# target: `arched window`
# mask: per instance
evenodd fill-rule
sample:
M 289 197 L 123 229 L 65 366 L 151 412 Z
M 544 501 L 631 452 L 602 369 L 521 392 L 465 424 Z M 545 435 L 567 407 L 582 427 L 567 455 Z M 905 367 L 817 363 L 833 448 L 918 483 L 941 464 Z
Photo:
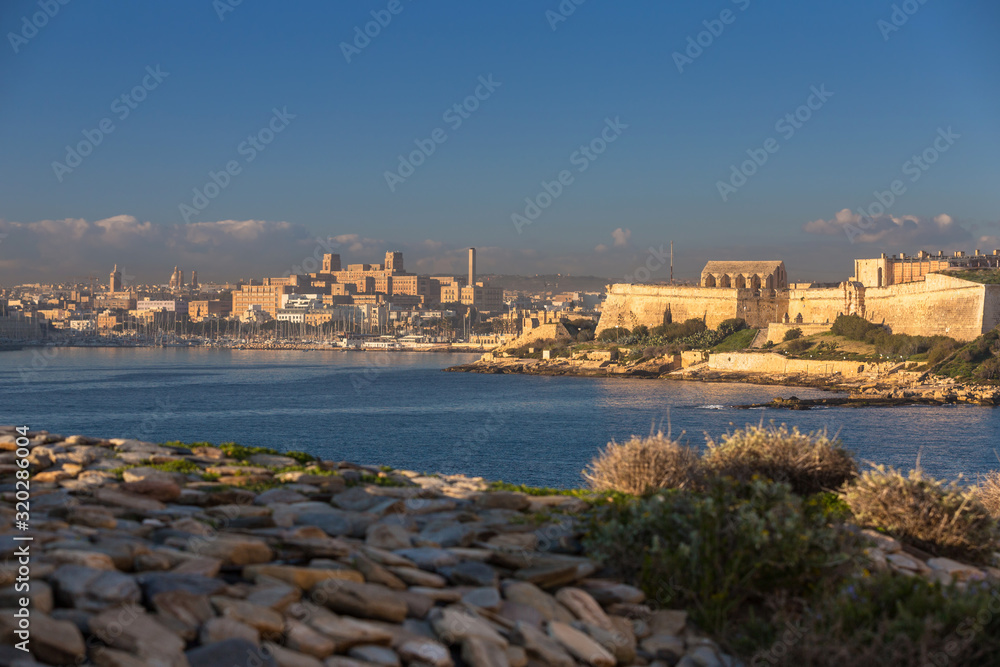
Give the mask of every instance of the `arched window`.
M 759 290 L 761 287 L 761 280 L 759 275 L 753 275 L 750 279 L 750 285 L 751 289 Z
M 774 289 L 774 279 L 773 275 L 768 275 L 766 278 L 766 288 L 769 289 Z
M 728 288 L 732 286 L 730 278 L 728 274 L 723 274 L 719 281 L 719 287 Z
M 716 282 L 715 277 L 711 274 L 706 274 L 703 281 L 703 286 L 708 287 L 716 287 Z
M 732 283 L 733 287 L 740 288 L 746 288 L 746 280 L 742 274 L 737 274 L 733 276 Z

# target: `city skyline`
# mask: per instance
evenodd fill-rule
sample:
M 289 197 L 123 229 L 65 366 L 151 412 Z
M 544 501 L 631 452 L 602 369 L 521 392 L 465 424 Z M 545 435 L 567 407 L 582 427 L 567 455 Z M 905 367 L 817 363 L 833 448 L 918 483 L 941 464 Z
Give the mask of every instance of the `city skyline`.
M 831 280 L 858 253 L 1000 248 L 1000 218 L 993 157 L 1000 146 L 1000 89 L 989 68 L 1000 52 L 991 29 L 1000 24 L 1000 8 L 983 0 L 943 3 L 849 1 L 826 7 L 773 8 L 748 0 L 693 7 L 550 2 L 531 7 L 468 7 L 454 1 L 430 6 L 389 0 L 358 8 L 307 3 L 290 12 L 239 3 L 180 2 L 166 8 L 116 4 L 116 11 L 96 13 L 71 2 L 36 20 L 38 2 L 10 2 L 0 14 L 6 94 L 38 103 L 0 109 L 4 156 L 0 169 L 0 283 L 68 279 L 128 255 L 146 282 L 177 264 L 200 265 L 204 281 L 257 273 L 279 275 L 312 254 L 317 239 L 337 239 L 342 251 L 399 247 L 422 273 L 438 272 L 476 245 L 482 273 L 564 273 L 622 279 L 673 239 L 678 277 L 696 278 L 703 259 L 785 258 L 791 274 Z

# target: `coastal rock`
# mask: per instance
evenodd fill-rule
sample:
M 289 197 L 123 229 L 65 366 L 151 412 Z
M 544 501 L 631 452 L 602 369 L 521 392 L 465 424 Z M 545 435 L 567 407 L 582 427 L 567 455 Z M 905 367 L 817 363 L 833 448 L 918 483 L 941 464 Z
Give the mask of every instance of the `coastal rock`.
M 986 573 L 981 569 L 946 558 L 940 557 L 927 560 L 926 565 L 932 570 L 947 573 L 952 580 L 965 582 L 970 581 L 982 581 L 987 579 Z
M 554 620 L 566 623 L 571 623 L 576 620 L 575 616 L 552 596 L 531 583 L 507 580 L 503 583 L 502 590 L 504 599 L 535 609 L 543 619 L 549 621 Z
M 567 587 L 559 590 L 555 595 L 555 599 L 559 602 L 578 618 L 583 623 L 597 626 L 609 631 L 615 631 L 610 619 L 598 603 L 586 592 L 578 588 Z
M 366 530 L 365 542 L 370 546 L 391 551 L 406 549 L 412 547 L 412 537 L 409 531 L 401 526 L 376 523 L 369 526 Z
M 247 566 L 243 571 L 244 578 L 255 581 L 273 579 L 285 582 L 303 590 L 310 590 L 322 582 L 333 580 L 351 581 L 360 583 L 365 581 L 363 575 L 356 570 L 348 569 L 327 569 L 269 564 Z
M 551 620 L 548 624 L 548 632 L 550 636 L 558 641 L 568 652 L 579 660 L 595 667 L 613 667 L 616 663 L 615 657 L 596 641 L 582 632 L 564 623 Z
M 205 622 L 201 627 L 199 634 L 199 640 L 202 645 L 206 645 L 230 639 L 241 639 L 251 643 L 255 646 L 259 645 L 260 637 L 258 630 L 233 618 L 227 617 L 214 617 Z
M 184 667 L 188 663 L 184 654 L 185 642 L 160 622 L 137 607 L 125 607 L 108 610 L 91 618 L 89 624 L 90 632 L 106 644 L 142 658 L 147 664 L 156 667 Z
M 261 539 L 233 534 L 223 533 L 212 539 L 206 539 L 199 543 L 196 553 L 201 556 L 217 558 L 222 561 L 223 566 L 238 566 L 261 563 L 266 563 L 272 560 L 273 553 L 265 541 Z
M 459 586 L 494 587 L 498 585 L 499 578 L 495 569 L 481 562 L 465 561 L 455 565 L 442 568 L 438 571 L 454 585 Z
M 457 557 L 448 551 L 443 549 L 428 547 L 418 547 L 409 549 L 396 550 L 395 553 L 411 561 L 423 570 L 434 571 L 440 568 L 455 565 L 459 562 Z
M 299 621 L 287 619 L 285 630 L 285 645 L 291 649 L 318 658 L 324 658 L 332 654 L 335 649 L 335 644 L 331 639 L 318 632 L 310 626 Z
M 56 601 L 60 606 L 71 607 L 91 612 L 98 612 L 108 607 L 131 603 L 137 603 L 141 597 L 140 587 L 132 577 L 115 571 L 100 570 L 78 565 L 63 565 L 52 573 L 48 582 L 53 586 Z
M 508 643 L 488 622 L 464 609 L 452 606 L 442 609 L 434 609 L 429 618 L 431 624 L 438 638 L 444 643 L 449 645 L 461 643 L 470 638 L 475 638 L 489 643 L 501 649 L 505 648 Z
M 454 662 L 448 649 L 440 643 L 429 638 L 415 637 L 405 640 L 394 646 L 396 652 L 406 664 L 417 664 L 430 665 L 434 667 L 453 667 Z
M 559 642 L 553 639 L 534 626 L 519 621 L 511 631 L 511 641 L 515 644 L 524 648 L 529 658 L 538 661 L 542 664 L 557 667 L 574 667 L 575 661 Z
M 348 655 L 367 664 L 378 665 L 382 667 L 398 667 L 402 664 L 397 654 L 389 648 L 376 645 L 361 645 L 353 647 L 348 651 Z
M 407 616 L 407 605 L 398 594 L 380 585 L 341 580 L 329 580 L 317 584 L 312 590 L 313 599 L 319 600 L 332 611 L 357 617 L 377 619 L 397 623 L 401 622 Z
M 285 647 L 271 642 L 264 642 L 261 648 L 261 652 L 269 655 L 279 667 L 323 667 L 323 663 L 318 659 L 314 657 Z
M 495 644 L 478 637 L 470 637 L 463 640 L 461 654 L 463 660 L 472 667 L 511 667 L 508 659 L 506 650 L 499 650 Z
M 219 596 L 211 597 L 211 604 L 220 612 L 223 617 L 231 618 L 252 627 L 264 636 L 282 634 L 284 627 L 284 621 L 281 614 L 267 607 L 255 604 L 248 601 Z
M 190 667 L 218 667 L 222 665 L 236 664 L 260 667 L 278 667 L 277 663 L 269 652 L 247 640 L 237 638 L 225 640 L 212 644 L 193 649 L 186 653 L 186 659 Z
M 42 661 L 51 664 L 69 664 L 74 663 L 85 655 L 85 645 L 83 635 L 74 623 L 67 621 L 54 620 L 49 616 L 37 610 L 33 610 L 31 614 L 31 640 L 29 645 L 32 654 Z

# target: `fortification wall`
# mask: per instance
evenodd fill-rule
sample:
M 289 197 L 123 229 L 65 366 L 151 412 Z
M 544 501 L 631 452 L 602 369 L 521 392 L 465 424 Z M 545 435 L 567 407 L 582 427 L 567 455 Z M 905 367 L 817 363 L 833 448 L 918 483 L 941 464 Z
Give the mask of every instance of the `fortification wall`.
M 737 317 L 738 292 L 745 291 L 732 288 L 708 288 L 684 286 L 669 286 L 614 284 L 610 288 L 597 329 L 598 334 L 617 325 L 631 329 L 641 324 L 651 328 L 663 324 L 665 315 L 669 308 L 672 322 L 680 322 L 694 318 L 704 318 L 707 326 L 713 328 L 726 319 Z
M 896 333 L 927 336 L 938 335 L 949 336 L 961 341 L 971 340 L 993 327 L 984 327 L 984 317 L 986 305 L 986 286 L 939 274 L 931 274 L 923 281 L 878 288 L 867 288 L 864 293 L 865 317 L 871 321 L 887 325 Z
M 663 324 L 665 313 L 669 310 L 673 323 L 692 318 L 703 318 L 710 329 L 727 319 L 741 316 L 752 328 L 765 328 L 771 323 L 782 323 L 787 313 L 789 324 L 822 324 L 832 324 L 839 314 L 856 314 L 874 322 L 889 326 L 894 333 L 929 336 L 946 335 L 961 341 L 971 340 L 1000 324 L 1000 285 L 983 285 L 940 274 L 930 274 L 922 281 L 879 287 L 865 287 L 856 282 L 845 282 L 836 287 L 757 291 L 745 289 L 616 284 L 611 287 L 596 333 L 617 325 L 631 329 L 641 323 L 651 328 Z
M 983 332 L 987 332 L 1000 325 L 1000 285 L 984 285 L 984 293 Z
M 789 289 L 788 308 L 789 323 L 797 323 L 801 315 L 801 323 L 833 323 L 839 314 L 861 314 L 861 307 L 864 297 L 864 289 L 852 283 L 846 282 L 837 287 L 825 288 Z
M 770 353 L 734 353 L 710 354 L 708 365 L 711 370 L 757 373 L 824 375 L 840 374 L 845 376 L 874 375 L 886 371 L 895 365 L 891 363 L 868 363 L 852 361 L 831 361 L 788 359 L 782 355 Z

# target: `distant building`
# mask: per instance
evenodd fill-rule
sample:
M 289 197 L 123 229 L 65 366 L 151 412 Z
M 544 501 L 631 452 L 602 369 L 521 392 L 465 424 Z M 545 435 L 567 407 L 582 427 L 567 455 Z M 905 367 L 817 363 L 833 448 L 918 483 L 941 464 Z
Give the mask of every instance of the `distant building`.
M 170 278 L 168 286 L 170 290 L 178 290 L 182 288 L 184 284 L 183 271 L 180 270 L 175 266 Z
M 122 291 L 122 275 L 116 264 L 113 270 L 110 274 L 109 281 L 109 291 L 113 293 Z
M 188 314 L 188 303 L 180 299 L 174 299 L 158 300 L 144 299 L 136 303 L 136 310 L 141 311 L 154 311 L 161 310 L 167 312 L 173 312 L 179 314 Z

